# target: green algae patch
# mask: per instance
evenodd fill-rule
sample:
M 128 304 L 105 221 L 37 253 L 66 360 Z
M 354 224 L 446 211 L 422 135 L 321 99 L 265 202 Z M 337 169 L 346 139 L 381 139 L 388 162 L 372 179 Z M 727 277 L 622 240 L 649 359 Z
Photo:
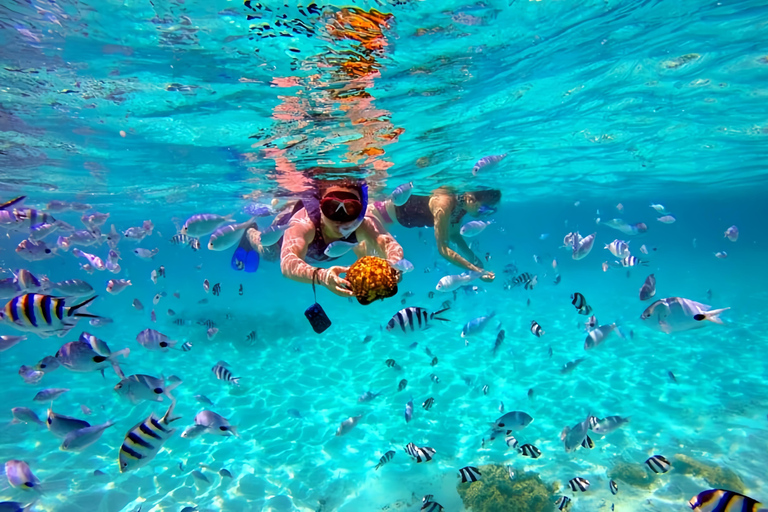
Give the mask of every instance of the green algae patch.
M 643 464 L 631 463 L 620 461 L 615 464 L 608 474 L 610 479 L 621 481 L 635 487 L 645 489 L 649 489 L 654 481 L 654 477 L 646 470 Z
M 514 470 L 515 475 L 514 479 L 510 479 L 507 468 L 501 465 L 488 465 L 479 467 L 482 476 L 481 480 L 471 483 L 459 483 L 457 490 L 466 508 L 473 512 L 548 512 L 554 510 L 554 488 L 550 485 L 545 484 L 537 473 Z
M 675 462 L 672 466 L 682 474 L 696 478 L 702 479 L 714 488 L 732 490 L 744 494 L 746 489 L 739 476 L 733 471 L 727 468 L 702 462 L 683 454 L 677 454 L 674 456 Z

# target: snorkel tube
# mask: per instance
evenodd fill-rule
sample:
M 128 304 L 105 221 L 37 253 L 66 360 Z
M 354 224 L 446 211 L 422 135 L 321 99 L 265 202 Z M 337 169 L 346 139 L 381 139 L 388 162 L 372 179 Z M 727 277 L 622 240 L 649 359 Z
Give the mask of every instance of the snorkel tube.
M 362 207 L 360 212 L 355 220 L 345 225 L 339 226 L 339 231 L 345 238 L 351 235 L 362 223 L 366 215 L 368 204 L 368 186 L 365 180 L 358 180 L 356 184 L 360 187 L 361 203 Z

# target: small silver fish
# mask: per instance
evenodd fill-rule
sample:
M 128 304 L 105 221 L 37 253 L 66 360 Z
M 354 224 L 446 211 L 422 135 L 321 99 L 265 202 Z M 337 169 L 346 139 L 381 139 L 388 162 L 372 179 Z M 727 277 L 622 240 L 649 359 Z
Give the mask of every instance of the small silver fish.
M 46 425 L 43 421 L 39 419 L 35 412 L 28 408 L 24 407 L 16 407 L 11 409 L 13 419 L 10 424 L 25 423 L 34 423 L 40 425 Z
M 354 416 L 349 418 L 341 423 L 336 432 L 335 436 L 342 436 L 346 434 L 354 428 L 362 418 L 364 416 L 360 415 L 358 416 Z
M 48 388 L 38 392 L 33 399 L 33 401 L 40 402 L 46 402 L 53 401 L 60 396 L 70 390 L 66 388 Z

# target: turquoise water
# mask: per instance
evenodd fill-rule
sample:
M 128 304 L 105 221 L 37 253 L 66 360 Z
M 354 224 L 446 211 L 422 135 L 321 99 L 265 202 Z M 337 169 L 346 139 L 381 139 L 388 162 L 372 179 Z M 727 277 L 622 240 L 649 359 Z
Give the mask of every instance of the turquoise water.
M 501 464 L 537 473 L 573 499 L 572 511 L 687 510 L 690 497 L 717 485 L 679 469 L 678 453 L 736 473 L 747 495 L 767 501 L 768 334 L 762 317 L 768 300 L 765 217 L 768 53 L 764 41 L 768 10 L 762 2 L 455 2 L 325 3 L 314 12 L 278 3 L 198 2 L 5 2 L 0 7 L 0 200 L 27 195 L 26 206 L 43 209 L 53 200 L 86 202 L 122 231 L 151 218 L 155 232 L 138 244 L 121 240 L 121 273 L 85 272 L 71 250 L 44 261 L 25 261 L 13 250 L 29 233 L 9 230 L 0 247 L 0 266 L 7 271 L 25 269 L 51 280 L 84 279 L 99 293 L 88 310 L 115 322 L 94 328 L 84 319 L 64 338 L 28 335 L 25 341 L 2 353 L 0 460 L 24 459 L 42 482 L 43 496 L 0 484 L 0 499 L 31 503 L 39 511 L 177 511 L 193 505 L 207 511 L 416 511 L 427 493 L 449 511 L 466 510 L 456 490 L 459 467 Z M 495 223 L 472 241 L 474 250 L 498 276 L 475 294 L 429 294 L 442 276 L 461 272 L 438 256 L 432 229 L 391 229 L 416 269 L 403 277 L 397 296 L 365 307 L 320 289 L 317 297 L 334 324 L 320 336 L 311 330 L 302 312 L 314 301 L 310 286 L 284 279 L 277 264 L 265 260 L 255 275 L 231 270 L 230 252 L 195 251 L 169 243 L 179 224 L 196 213 L 234 214 L 239 222 L 249 219 L 244 206 L 287 201 L 308 186 L 299 170 L 315 165 L 359 166 L 377 200 L 409 180 L 422 195 L 443 184 L 462 190 L 496 186 L 504 194 Z M 178 375 L 176 433 L 148 466 L 121 475 L 116 458 L 125 434 L 152 412 L 161 417 L 170 402 L 131 404 L 117 396 L 115 372 L 74 373 L 60 367 L 32 386 L 17 375 L 84 331 L 106 340 L 112 350 L 132 349 L 120 364 L 126 374 Z M 724 325 L 668 335 L 648 327 L 637 292 L 648 274 L 656 274 L 658 298 L 681 296 L 723 309 Z M 60 439 L 35 424 L 10 424 L 12 407 L 29 407 L 44 419 L 48 404 L 31 400 L 43 388 L 69 388 L 54 404 L 55 412 L 113 426 L 81 454 L 59 451 Z M 525 410 L 535 421 L 515 436 L 544 452 L 537 460 L 518 455 L 500 440 L 481 445 L 502 401 L 506 411 Z M 367 50 L 332 30 L 344 5 L 393 15 Z M 567 455 L 558 435 L 590 414 L 631 416 L 627 426 Z M 434 311 L 450 299 L 449 321 L 405 338 L 381 330 L 402 302 Z M 616 497 L 608 491 L 609 473 L 620 461 L 639 466 L 654 453 L 668 457 L 673 467 L 645 488 L 622 483 Z M 584 293 L 601 324 L 616 322 L 626 334 L 585 353 L 584 320 L 570 303 L 573 292 Z M 206 407 L 229 419 L 242 437 L 179 436 Z M 629 240 L 632 254 L 650 262 L 647 267 L 601 269 L 613 257 L 602 247 L 617 238 Z M 135 338 L 146 327 L 193 345 L 192 351 L 149 352 Z M 573 230 L 597 235 L 588 257 L 574 262 L 561 239 Z M 509 263 L 540 278 L 534 290 L 506 289 Z M 493 311 L 496 319 L 467 345 L 460 335 L 465 322 Z M 438 450 L 433 462 L 415 465 L 401 448 L 410 442 Z M 648 233 L 627 237 L 596 219 L 647 223 Z M 210 368 L 220 359 L 228 362 L 241 387 L 217 381 Z M 501 163 L 473 176 L 472 167 L 482 156 L 509 153 Z M 107 279 L 131 279 L 134 285 L 115 297 L 105 292 Z M 592 482 L 588 493 L 572 493 L 566 483 L 578 475 Z M 363 419 L 345 436 L 333 435 L 343 420 L 362 413 Z M 662 203 L 678 220 L 664 225 L 649 204 Z M 151 262 L 130 254 L 135 247 L 160 250 Z M 52 214 L 80 229 L 80 211 Z M 362 58 L 369 66 L 355 77 L 343 70 Z M 376 472 L 373 467 L 387 450 L 396 450 L 394 459 Z M 498 323 L 506 332 L 506 341 L 492 357 Z M 204 321 L 212 320 L 221 331 L 208 341 Z M 722 237 L 731 224 L 740 227 L 738 242 Z M 205 279 L 222 287 L 219 297 L 203 290 Z M 366 390 L 383 394 L 367 404 L 357 401 Z M 413 396 L 414 416 L 407 424 L 402 411 Z M 571 373 L 559 372 L 565 363 L 585 357 Z M 546 331 L 540 339 L 529 332 L 532 319 Z M 163 265 L 167 276 L 153 283 L 149 274 Z M 190 474 L 201 466 L 210 483 L 201 483 Z M 107 246 L 81 248 L 106 258 Z M 0 335 L 23 334 L 4 323 Z M 207 407 L 194 398 L 201 393 L 215 403 Z M 428 412 L 420 404 L 430 396 L 436 402 Z M 426 347 L 440 360 L 433 368 Z M 402 369 L 386 367 L 392 357 Z

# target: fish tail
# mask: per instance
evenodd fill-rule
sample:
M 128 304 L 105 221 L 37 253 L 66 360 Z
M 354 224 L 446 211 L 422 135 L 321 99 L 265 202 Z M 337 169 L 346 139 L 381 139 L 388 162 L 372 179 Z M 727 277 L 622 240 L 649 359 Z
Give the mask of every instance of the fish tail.
M 696 315 L 694 315 L 694 319 L 698 321 L 708 320 L 714 323 L 721 324 L 725 323 L 718 316 L 725 311 L 730 309 L 730 307 L 720 309 L 707 311 Z
M 238 377 L 236 378 L 234 378 L 230 379 L 230 382 L 236 386 L 238 386 L 239 388 L 240 382 L 239 384 L 240 378 Z
M 173 413 L 176 403 L 175 398 L 171 403 L 168 409 L 163 417 L 161 421 L 167 425 L 172 422 L 181 418 L 181 416 L 173 417 Z
M 432 319 L 436 320 L 445 321 L 451 321 L 448 319 L 442 318 L 437 315 L 439 315 L 451 309 L 448 307 L 437 311 L 432 314 Z
M 98 295 L 96 295 L 84 301 L 79 304 L 72 306 L 68 307 L 68 316 L 84 317 L 95 318 L 102 318 L 99 316 L 86 313 L 76 313 L 77 310 L 86 306 L 98 297 Z
M 120 350 L 113 352 L 110 354 L 110 358 L 115 358 L 118 356 L 127 357 L 130 353 L 130 348 L 125 348 Z

